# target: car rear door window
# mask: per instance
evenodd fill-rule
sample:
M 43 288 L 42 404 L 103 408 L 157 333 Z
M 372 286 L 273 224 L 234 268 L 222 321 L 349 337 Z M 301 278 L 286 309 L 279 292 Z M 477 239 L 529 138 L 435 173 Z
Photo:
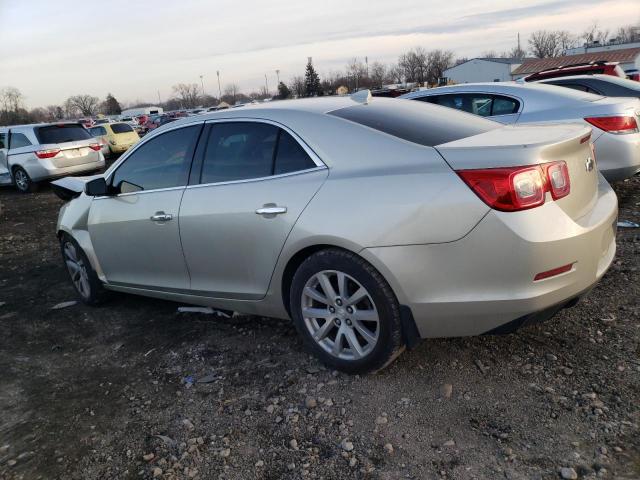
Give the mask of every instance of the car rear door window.
M 56 144 L 89 139 L 92 137 L 87 130 L 82 126 L 78 124 L 59 124 L 57 125 L 50 125 L 36 128 L 36 136 L 41 144 Z
M 316 164 L 298 142 L 288 133 L 280 128 L 278 139 L 274 170 L 274 175 L 289 173 L 308 169 L 316 167 Z
M 417 99 L 430 103 L 434 103 L 446 107 L 465 111 L 472 114 L 484 117 L 517 113 L 520 105 L 519 101 L 505 96 L 477 93 L 457 93 L 455 94 L 448 94 L 427 96 Z
M 10 132 L 10 149 L 16 149 L 32 145 L 31 141 L 22 133 Z
M 123 181 L 136 186 L 144 190 L 151 190 L 183 186 L 186 185 L 197 137 L 201 129 L 201 125 L 195 125 L 169 131 L 150 139 L 130 154 L 114 173 L 111 184 L 115 187 L 119 187 Z
M 7 148 L 6 139 L 6 134 L 4 133 L 0 133 L 0 149 L 3 149 Z
M 207 143 L 202 166 L 201 183 L 217 183 L 265 177 L 272 175 L 275 149 L 279 128 L 269 124 L 256 122 L 230 122 L 228 123 L 217 123 L 212 126 Z

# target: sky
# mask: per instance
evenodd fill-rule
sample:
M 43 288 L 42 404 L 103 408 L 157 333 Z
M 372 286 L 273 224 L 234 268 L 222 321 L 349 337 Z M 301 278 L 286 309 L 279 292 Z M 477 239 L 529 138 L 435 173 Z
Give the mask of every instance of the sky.
M 90 94 L 103 99 L 110 92 L 122 102 L 167 100 L 172 94 L 172 84 L 203 82 L 206 93 L 218 96 L 217 70 L 222 86 L 235 82 L 243 92 L 257 91 L 267 81 L 270 91 L 276 90 L 276 68 L 284 81 L 303 73 L 309 56 L 320 74 L 341 70 L 352 57 L 393 64 L 400 54 L 416 46 L 452 50 L 457 57 L 475 57 L 489 50 L 503 51 L 515 47 L 519 31 L 524 48 L 528 34 L 539 29 L 564 29 L 578 33 L 595 21 L 603 28 L 614 29 L 640 20 L 640 0 L 487 0 L 483 1 L 379 0 L 170 0 L 0 0 L 0 87 L 13 86 L 21 90 L 28 108 L 60 103 L 73 94 Z

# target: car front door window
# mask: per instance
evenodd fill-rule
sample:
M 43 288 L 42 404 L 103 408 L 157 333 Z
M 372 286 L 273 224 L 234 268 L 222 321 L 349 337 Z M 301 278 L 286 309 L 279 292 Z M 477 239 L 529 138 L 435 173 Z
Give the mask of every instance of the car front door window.
M 169 131 L 151 139 L 132 152 L 117 169 L 112 177 L 111 185 L 117 189 L 127 185 L 134 185 L 139 190 L 153 190 L 184 186 L 187 182 L 193 151 L 201 125 L 194 125 Z

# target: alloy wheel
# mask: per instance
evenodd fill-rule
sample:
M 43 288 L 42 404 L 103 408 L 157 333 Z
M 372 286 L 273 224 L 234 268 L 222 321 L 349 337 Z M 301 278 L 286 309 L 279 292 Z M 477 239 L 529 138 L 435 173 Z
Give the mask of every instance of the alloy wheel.
M 378 312 L 370 294 L 357 280 L 342 271 L 326 270 L 317 273 L 308 280 L 303 290 L 301 301 L 302 315 L 305 325 L 314 341 L 329 354 L 342 360 L 356 360 L 366 357 L 376 346 L 380 332 L 380 322 Z
M 71 242 L 66 241 L 63 248 L 65 262 L 73 283 L 79 294 L 85 299 L 89 298 L 91 293 L 90 288 L 89 278 L 86 266 L 82 258 L 78 253 L 76 247 Z
M 19 190 L 24 191 L 28 190 L 29 184 L 29 179 L 26 173 L 21 169 L 17 169 L 14 174 L 14 180 L 17 187 Z

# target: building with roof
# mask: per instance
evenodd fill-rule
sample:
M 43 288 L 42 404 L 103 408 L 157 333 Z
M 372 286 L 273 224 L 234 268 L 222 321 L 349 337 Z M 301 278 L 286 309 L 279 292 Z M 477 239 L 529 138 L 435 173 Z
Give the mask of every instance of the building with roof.
M 607 49 L 604 45 L 602 50 L 598 51 L 594 51 L 590 48 L 588 53 L 581 53 L 556 57 L 529 59 L 524 60 L 521 65 L 514 69 L 511 74 L 512 79 L 515 80 L 531 74 L 546 70 L 570 65 L 601 61 L 610 62 L 618 62 L 624 71 L 635 70 L 640 69 L 640 46 L 631 48 L 611 49 Z
M 504 81 L 510 81 L 512 73 L 516 68 L 522 64 L 523 59 L 511 58 L 499 58 L 487 57 L 485 58 L 474 58 L 461 63 L 444 71 L 444 78 L 442 83 L 454 83 L 458 84 L 479 82 Z

